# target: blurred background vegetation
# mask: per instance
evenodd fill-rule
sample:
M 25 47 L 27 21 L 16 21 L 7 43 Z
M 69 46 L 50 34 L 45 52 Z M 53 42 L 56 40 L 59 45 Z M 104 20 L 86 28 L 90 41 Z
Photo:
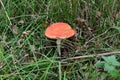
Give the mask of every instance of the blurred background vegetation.
M 66 59 L 70 57 L 74 57 L 79 55 L 84 56 L 82 55 L 96 54 L 96 55 L 100 53 L 107 52 L 119 51 L 120 47 L 120 4 L 120 0 L 0 0 L 1 4 L 0 5 L 0 80 L 6 79 L 15 80 L 19 79 L 24 80 L 81 80 L 116 80 L 120 78 L 120 76 L 111 76 L 108 71 L 103 68 L 98 68 L 94 65 L 99 61 L 103 61 L 107 59 L 99 57 L 96 57 L 84 59 L 74 60 L 64 62 L 60 62 L 56 48 L 55 40 L 52 40 L 45 37 L 44 32 L 48 25 L 55 22 L 65 22 L 71 25 L 74 30 L 76 30 L 76 34 L 74 37 L 62 41 L 62 58 Z M 115 55 L 115 61 L 120 61 L 120 55 Z M 120 73 L 120 67 L 118 66 L 114 68 Z

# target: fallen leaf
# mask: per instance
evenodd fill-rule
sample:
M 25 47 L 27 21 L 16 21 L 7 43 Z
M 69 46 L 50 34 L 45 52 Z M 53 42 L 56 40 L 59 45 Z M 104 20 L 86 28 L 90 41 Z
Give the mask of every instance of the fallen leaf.
M 18 20 L 18 24 L 24 24 L 24 20 L 20 20 L 19 22 Z
M 43 21 L 42 26 L 46 28 L 49 24 L 48 24 L 47 20 L 46 22 L 44 22 Z
M 76 22 L 78 23 L 82 23 L 81 24 L 86 26 L 87 25 L 87 21 L 84 19 L 80 18 L 76 18 Z
M 0 68 L 2 68 L 4 64 L 3 61 L 0 61 Z
M 24 31 L 21 36 L 22 40 L 23 39 L 31 32 L 29 29 L 28 31 Z
M 120 13 L 115 12 L 115 14 L 114 12 L 112 17 L 114 18 L 118 18 L 119 14 Z
M 11 26 L 11 27 L 14 34 L 18 34 L 18 27 L 15 25 Z
M 99 17 L 97 18 L 101 17 L 101 12 L 99 11 L 96 12 L 96 17 Z

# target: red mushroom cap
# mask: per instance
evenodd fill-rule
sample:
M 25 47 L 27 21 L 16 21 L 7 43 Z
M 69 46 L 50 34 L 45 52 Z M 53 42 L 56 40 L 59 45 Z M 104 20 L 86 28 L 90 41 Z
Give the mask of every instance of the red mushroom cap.
M 56 22 L 58 23 L 54 23 L 52 24 L 46 29 L 45 34 L 48 38 L 55 39 L 63 39 L 71 37 L 75 34 L 75 32 L 71 27 L 69 24 L 61 22 Z

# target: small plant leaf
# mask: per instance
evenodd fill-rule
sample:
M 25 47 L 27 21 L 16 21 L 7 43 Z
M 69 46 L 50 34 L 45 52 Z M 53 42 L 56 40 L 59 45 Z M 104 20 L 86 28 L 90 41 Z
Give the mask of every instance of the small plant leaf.
M 113 28 L 119 31 L 117 32 L 120 32 L 120 22 L 118 25 Z M 117 20 L 120 20 L 120 17 L 118 17 L 119 19 Z
M 118 66 L 119 67 L 120 66 L 120 62 L 116 61 L 118 60 L 113 60 L 112 63 L 113 66 Z
M 103 67 L 105 63 L 104 61 L 99 61 L 94 65 L 97 67 Z
M 116 70 L 115 69 L 115 67 L 110 65 L 107 63 L 105 63 L 104 66 L 105 70 L 109 72 L 112 71 Z
M 110 65 L 116 66 L 120 66 L 120 61 L 119 63 L 114 55 L 113 56 L 109 56 L 107 57 L 103 56 L 102 58 Z
M 116 70 L 111 71 L 109 72 L 112 77 L 116 78 L 120 78 L 120 73 Z
M 106 62 L 114 60 L 116 60 L 114 55 L 112 56 L 107 56 L 109 57 L 104 56 L 102 57 Z
M 120 27 L 115 27 L 116 31 L 117 29 L 119 33 L 120 31 Z

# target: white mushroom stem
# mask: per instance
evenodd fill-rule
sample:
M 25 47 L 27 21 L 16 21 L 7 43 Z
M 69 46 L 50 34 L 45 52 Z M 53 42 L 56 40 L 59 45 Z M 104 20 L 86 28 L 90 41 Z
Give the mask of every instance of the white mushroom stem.
M 61 55 L 61 39 L 57 39 L 57 41 L 56 42 L 59 55 L 60 57 Z

